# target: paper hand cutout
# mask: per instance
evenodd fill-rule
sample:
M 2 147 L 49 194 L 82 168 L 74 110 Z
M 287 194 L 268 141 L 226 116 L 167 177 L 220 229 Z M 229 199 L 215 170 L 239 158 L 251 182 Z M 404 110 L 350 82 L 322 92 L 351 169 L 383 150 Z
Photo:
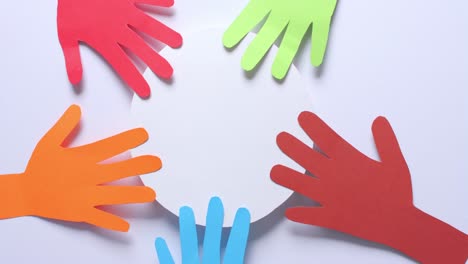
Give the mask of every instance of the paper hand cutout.
M 241 208 L 237 211 L 227 244 L 223 262 L 221 262 L 221 240 L 224 216 L 224 211 L 222 201 L 217 197 L 213 197 L 210 201 L 207 216 L 206 227 L 203 247 L 204 251 L 201 263 L 208 264 L 224 263 L 225 264 L 239 264 L 243 263 L 250 227 L 250 214 L 247 209 Z M 182 264 L 199 264 L 200 260 L 198 252 L 198 240 L 194 215 L 191 207 L 182 207 L 179 214 L 180 236 L 182 252 Z M 157 238 L 155 244 L 160 264 L 175 264 L 170 252 L 164 239 Z
M 278 135 L 277 142 L 283 152 L 316 177 L 309 176 L 281 165 L 276 165 L 270 173 L 273 181 L 319 202 L 322 207 L 300 207 L 287 209 L 286 216 L 291 220 L 302 223 L 324 227 L 340 231 L 365 239 L 384 244 L 394 248 L 423 263 L 464 263 L 468 257 L 468 236 L 449 225 L 417 209 L 413 204 L 412 189 L 409 169 L 402 154 L 396 137 L 388 121 L 381 116 L 376 119 L 372 127 L 375 142 L 381 161 L 370 159 L 349 144 L 314 114 L 304 111 L 299 117 L 299 124 L 324 153 L 324 155 L 309 147 L 291 135 L 284 132 Z
M 62 146 L 72 133 L 80 121 L 81 112 L 79 106 L 71 106 L 54 126 L 47 133 L 40 141 L 35 149 L 24 173 L 15 175 L 0 176 L 0 218 L 9 218 L 30 215 L 74 222 L 84 222 L 104 228 L 119 231 L 125 231 L 129 230 L 129 224 L 119 217 L 96 208 L 96 206 L 151 202 L 156 198 L 153 190 L 147 187 L 139 186 L 105 186 L 101 184 L 133 176 L 152 172 L 161 168 L 161 161 L 156 156 L 141 156 L 118 162 L 107 164 L 101 162 L 144 143 L 148 139 L 148 135 L 144 129 L 134 129 L 97 142 L 82 146 L 70 148 L 66 148 Z
M 145 98 L 150 95 L 150 88 L 139 71 L 134 65 L 122 47 L 128 48 L 146 63 L 157 76 L 166 79 L 172 77 L 173 70 L 170 64 L 147 44 L 135 31 L 135 29 L 144 33 L 174 48 L 181 46 L 182 38 L 179 34 L 146 14 L 137 8 L 136 4 L 143 4 L 169 7 L 173 5 L 173 0 L 116 0 L 112 1 L 102 0 L 59 0 L 58 7 L 58 34 L 65 58 L 68 76 L 71 83 L 76 84 L 82 80 L 82 66 L 79 48 L 79 42 L 84 42 L 101 54 L 120 76 L 140 97 Z
M 312 41 L 311 60 L 313 65 L 317 67 L 322 64 L 327 45 L 331 20 L 338 0 L 252 0 L 227 30 L 224 35 L 223 40 L 224 47 L 231 48 L 238 44 L 249 32 L 267 16 L 267 19 L 256 37 L 245 52 L 242 59 L 242 66 L 244 70 L 249 71 L 255 68 L 285 29 L 286 30 L 274 62 L 272 68 L 272 73 L 275 78 L 279 79 L 283 79 L 287 73 L 299 48 L 304 36 L 312 24 Z

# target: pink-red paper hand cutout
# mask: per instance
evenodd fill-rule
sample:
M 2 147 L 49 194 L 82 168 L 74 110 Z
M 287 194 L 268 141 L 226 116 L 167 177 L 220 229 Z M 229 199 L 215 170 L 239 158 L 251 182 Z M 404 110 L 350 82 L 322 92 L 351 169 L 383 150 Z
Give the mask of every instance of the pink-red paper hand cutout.
M 144 78 L 123 49 L 123 47 L 127 48 L 145 62 L 155 74 L 162 78 L 167 79 L 172 76 L 173 70 L 169 62 L 152 49 L 135 30 L 140 31 L 174 48 L 182 46 L 182 39 L 181 35 L 146 14 L 135 5 L 142 4 L 169 7 L 173 5 L 173 0 L 58 0 L 58 15 L 57 19 L 59 40 L 63 50 L 69 79 L 72 84 L 76 84 L 81 81 L 83 72 L 79 47 L 79 42 L 84 42 L 101 54 L 127 84 L 142 98 L 150 97 L 150 89 Z
M 152 202 L 155 198 L 155 193 L 151 188 L 143 186 L 112 186 L 104 184 L 125 178 L 153 172 L 161 168 L 162 164 L 158 157 L 148 155 L 136 157 L 122 161 L 104 164 L 101 162 L 142 144 L 148 140 L 148 133 L 142 128 L 130 130 L 114 136 L 96 142 L 81 146 L 69 148 L 64 146 L 65 142 L 73 135 L 73 131 L 80 122 L 81 112 L 79 107 L 75 105 L 69 108 L 59 120 L 44 136 L 37 145 L 24 172 L 20 174 L 0 175 L 0 219 L 17 217 L 29 215 L 74 222 L 83 222 L 116 231 L 125 231 L 129 230 L 129 225 L 124 219 L 99 209 L 100 205 L 111 205 Z
M 270 172 L 273 181 L 319 202 L 323 206 L 317 207 L 299 207 L 287 209 L 286 215 L 290 220 L 311 225 L 315 225 L 336 230 L 392 247 L 423 263 L 465 263 L 468 257 L 468 236 L 455 228 L 421 211 L 413 205 L 411 178 L 409 170 L 401 151 L 396 137 L 388 121 L 383 117 L 378 117 L 374 122 L 372 128 L 375 142 L 381 161 L 371 159 L 360 152 L 342 138 L 313 113 L 303 112 L 299 117 L 299 124 L 324 154 L 309 147 L 290 134 L 284 132 L 278 135 L 277 142 L 283 152 L 316 177 L 309 176 L 278 164 Z

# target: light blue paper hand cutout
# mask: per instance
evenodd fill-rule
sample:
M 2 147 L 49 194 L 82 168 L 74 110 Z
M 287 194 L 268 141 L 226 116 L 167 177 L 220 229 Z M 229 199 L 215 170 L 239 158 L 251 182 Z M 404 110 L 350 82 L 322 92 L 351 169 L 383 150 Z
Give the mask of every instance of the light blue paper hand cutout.
M 179 214 L 180 236 L 182 252 L 182 264 L 221 264 L 221 240 L 224 217 L 224 210 L 222 202 L 219 197 L 213 197 L 210 201 L 207 213 L 205 235 L 203 245 L 204 254 L 201 263 L 198 251 L 198 240 L 194 215 L 191 207 L 182 207 Z M 250 227 L 250 214 L 248 210 L 244 208 L 240 208 L 237 212 L 235 218 L 226 247 L 223 264 L 239 264 L 243 263 Z M 155 245 L 160 264 L 175 264 L 164 238 L 156 238 Z

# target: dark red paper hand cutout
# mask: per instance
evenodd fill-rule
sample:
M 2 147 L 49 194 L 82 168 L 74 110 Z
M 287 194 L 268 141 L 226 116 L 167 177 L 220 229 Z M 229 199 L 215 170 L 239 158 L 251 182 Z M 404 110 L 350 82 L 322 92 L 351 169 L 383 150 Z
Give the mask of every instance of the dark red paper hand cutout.
M 384 244 L 394 248 L 423 263 L 465 263 L 468 257 L 468 236 L 462 232 L 416 208 L 413 204 L 411 178 L 409 170 L 401 151 L 396 137 L 388 121 L 383 117 L 378 117 L 374 122 L 372 128 L 375 142 L 381 161 L 371 159 L 360 152 L 348 143 L 329 127 L 316 115 L 308 112 L 303 112 L 299 117 L 299 124 L 324 154 L 320 153 L 301 142 L 293 136 L 284 132 L 278 135 L 277 142 L 282 151 L 316 177 L 309 176 L 278 164 L 271 171 L 271 179 L 281 185 L 287 187 L 321 203 L 322 207 L 300 207 L 287 209 L 286 215 L 290 220 L 337 230 L 365 239 Z
M 122 48 L 126 47 L 140 58 L 150 67 L 153 72 L 162 78 L 167 79 L 172 76 L 173 70 L 170 64 L 147 44 L 134 30 L 135 29 L 145 33 L 158 40 L 174 48 L 182 45 L 182 38 L 179 34 L 146 14 L 137 8 L 136 4 L 144 4 L 168 7 L 173 6 L 174 0 L 59 0 L 58 5 L 58 19 L 57 17 L 59 39 L 64 53 L 68 75 L 71 83 L 76 84 L 82 80 L 82 66 L 79 48 L 79 42 L 84 42 L 100 53 L 130 87 L 141 97 L 145 98 L 150 95 L 150 88 L 139 71 Z

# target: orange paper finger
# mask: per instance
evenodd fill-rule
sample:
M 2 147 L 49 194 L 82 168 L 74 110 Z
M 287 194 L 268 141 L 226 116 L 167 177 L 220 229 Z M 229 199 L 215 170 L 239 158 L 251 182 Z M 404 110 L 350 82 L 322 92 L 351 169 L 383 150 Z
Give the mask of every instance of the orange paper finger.
M 95 206 L 108 205 L 128 204 L 133 203 L 137 203 L 152 202 L 155 198 L 155 192 L 151 188 L 143 186 L 97 186 L 91 193 L 95 198 L 93 201 Z
M 65 139 L 69 138 L 74 129 L 78 125 L 81 115 L 80 107 L 74 105 L 70 107 L 54 126 L 50 129 L 37 145 L 31 157 L 25 172 L 21 174 L 0 177 L 0 204 L 0 218 L 8 218 L 26 215 L 32 215 L 61 220 L 76 222 L 84 222 L 105 228 L 122 231 L 128 230 L 128 222 L 94 207 L 102 205 L 151 202 L 156 198 L 153 190 L 147 187 L 135 186 L 100 186 L 104 183 L 141 174 L 153 172 L 161 168 L 161 161 L 155 156 L 143 156 L 109 164 L 100 164 L 101 161 L 112 157 L 144 143 L 148 139 L 148 135 L 144 129 L 134 129 L 100 141 L 76 148 L 67 148 L 62 146 Z
M 136 128 L 138 129 L 133 129 L 93 143 L 78 147 L 74 148 L 73 151 L 78 152 L 82 155 L 87 155 L 91 159 L 97 162 L 105 160 L 111 158 L 124 152 L 128 150 L 136 147 L 144 143 L 148 140 L 148 135 L 146 131 L 142 128 Z
M 39 144 L 43 143 L 48 142 L 52 144 L 61 145 L 78 125 L 80 121 L 81 115 L 81 109 L 76 105 L 71 105 L 53 127 L 47 132 L 39 143 Z M 37 151 L 37 146 L 36 149 Z
M 129 231 L 129 223 L 123 219 L 110 213 L 94 208 L 90 208 L 85 214 L 89 217 L 83 221 L 89 224 L 99 227 L 111 230 L 125 232 Z
M 118 180 L 132 176 L 140 175 L 150 173 L 159 170 L 162 166 L 160 159 L 154 156 L 146 155 L 147 156 L 142 156 L 115 163 L 101 165 L 101 170 L 100 177 L 96 180 L 96 184 L 101 184 Z

